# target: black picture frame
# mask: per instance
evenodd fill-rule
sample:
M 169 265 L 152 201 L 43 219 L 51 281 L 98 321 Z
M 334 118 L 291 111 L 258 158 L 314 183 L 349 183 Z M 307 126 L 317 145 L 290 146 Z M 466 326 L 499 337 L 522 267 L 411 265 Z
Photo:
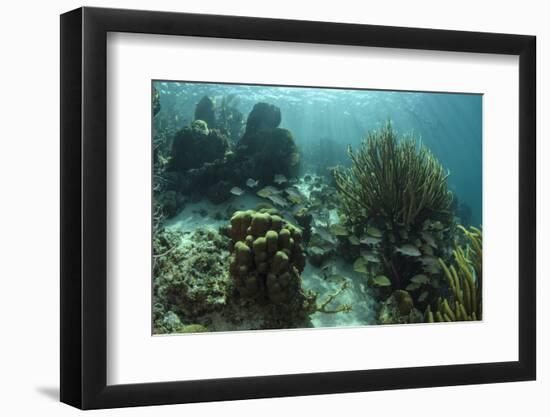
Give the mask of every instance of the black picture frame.
M 110 9 L 84 7 L 61 15 L 61 195 L 61 401 L 79 408 L 88 409 L 275 397 L 532 380 L 536 378 L 536 78 L 536 38 L 531 36 L 287 20 L 226 16 Z M 519 57 L 519 270 L 519 361 L 507 362 L 265 376 L 107 386 L 107 316 L 106 307 L 107 182 L 106 41 L 108 32 L 121 32 L 312 43 L 515 55 Z

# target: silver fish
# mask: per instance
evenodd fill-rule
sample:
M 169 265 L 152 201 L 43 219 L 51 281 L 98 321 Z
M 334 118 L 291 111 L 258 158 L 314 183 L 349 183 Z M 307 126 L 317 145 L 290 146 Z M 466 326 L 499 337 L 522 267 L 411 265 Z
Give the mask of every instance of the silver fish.
M 359 240 L 356 236 L 352 235 L 351 234 L 348 238 L 349 243 L 355 246 L 360 245 L 360 241 Z
M 422 274 L 417 274 L 411 278 L 411 282 L 418 284 L 426 284 L 429 282 L 429 278 L 426 275 Z
M 289 187 L 285 189 L 285 192 L 290 195 L 294 196 L 298 198 L 302 198 L 302 196 L 299 190 L 293 187 Z
M 427 255 L 420 258 L 420 262 L 425 266 L 433 266 L 438 265 L 438 259 L 434 256 Z
M 418 297 L 418 301 L 421 302 L 425 301 L 429 294 L 427 291 L 425 291 Z
M 304 201 L 300 193 L 297 189 L 289 187 L 285 189 L 286 194 L 287 192 L 288 197 L 287 197 L 292 203 L 297 204 L 299 204 Z
M 372 252 L 364 250 L 361 250 L 360 253 L 361 255 L 366 261 L 374 263 L 378 263 L 381 261 L 380 260 L 377 256 L 377 255 Z
M 421 247 L 421 251 L 426 255 L 432 255 L 432 257 L 434 253 L 432 247 L 426 244 L 423 244 Z
M 325 229 L 319 227 L 315 227 L 315 233 L 317 233 L 323 240 L 332 244 L 336 243 L 337 240 L 334 238 L 332 234 L 331 234 Z
M 286 207 L 290 204 L 285 199 L 278 195 L 271 195 L 267 197 L 267 198 L 271 200 L 273 203 L 282 207 Z
M 439 265 L 433 265 L 423 266 L 423 270 L 428 273 L 433 274 L 435 274 L 439 272 L 440 270 L 438 266 Z
M 259 181 L 257 180 L 251 179 L 253 178 L 248 178 L 246 182 L 246 185 L 251 188 L 254 188 L 258 186 Z
M 367 234 L 372 237 L 379 238 L 383 237 L 382 236 L 382 232 L 378 228 L 374 227 L 371 227 L 367 228 Z
M 421 252 L 418 249 L 418 248 L 413 245 L 409 244 L 406 244 L 396 248 L 395 250 L 400 253 L 407 256 L 421 256 Z
M 439 221 L 435 221 L 437 222 L 432 223 L 432 227 L 437 230 L 442 230 L 444 228 L 443 224 Z
M 329 232 L 336 236 L 348 236 L 349 233 L 348 232 L 346 228 L 340 224 L 333 224 L 329 226 Z
M 434 248 L 437 248 L 437 245 L 434 238 L 431 233 L 427 232 L 421 232 L 422 239 L 429 245 Z
M 268 198 L 273 195 L 281 193 L 282 191 L 279 190 L 274 187 L 270 186 L 267 186 L 257 191 L 257 195 L 263 198 Z
M 242 195 L 245 191 L 240 188 L 235 186 L 230 191 L 230 193 L 236 196 L 238 196 Z
M 368 245 L 374 245 L 378 244 L 381 240 L 382 239 L 370 236 L 367 236 L 360 239 L 360 243 Z
M 276 174 L 274 177 L 274 182 L 279 185 L 284 183 L 288 181 L 286 177 L 285 176 L 280 174 Z

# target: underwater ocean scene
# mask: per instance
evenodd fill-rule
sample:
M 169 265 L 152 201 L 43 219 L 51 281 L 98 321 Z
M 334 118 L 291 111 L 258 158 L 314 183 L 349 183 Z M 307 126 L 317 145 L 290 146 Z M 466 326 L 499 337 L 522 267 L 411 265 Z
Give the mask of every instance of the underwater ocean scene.
M 165 81 L 152 81 L 153 208 L 152 308 L 153 335 L 225 331 L 308 328 L 471 321 L 482 320 L 482 95 L 473 94 L 414 92 Z

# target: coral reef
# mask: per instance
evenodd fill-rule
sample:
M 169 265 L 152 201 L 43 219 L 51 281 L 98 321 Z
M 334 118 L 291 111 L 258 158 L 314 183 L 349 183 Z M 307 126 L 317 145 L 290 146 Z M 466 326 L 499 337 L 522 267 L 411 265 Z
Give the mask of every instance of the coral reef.
M 452 293 L 450 298 L 439 298 L 433 310 L 429 304 L 424 315 L 427 322 L 460 321 L 482 320 L 482 231 L 472 226 L 469 230 L 459 226 L 467 241 L 466 247 L 458 246 L 453 250 L 454 264 L 449 266 L 440 258 L 439 263 Z
M 382 110 L 370 111 L 375 95 L 360 103 L 350 99 L 352 92 L 332 101 L 332 90 L 308 93 L 294 88 L 270 94 L 265 87 L 229 86 L 222 84 L 154 81 L 152 90 L 153 156 L 153 333 L 158 334 L 177 334 L 225 331 L 478 320 L 482 317 L 481 229 L 467 228 L 479 220 L 481 203 L 471 185 L 477 185 L 476 175 L 460 177 L 461 168 L 473 169 L 479 157 L 468 149 L 456 159 L 437 143 L 436 153 L 454 173 L 448 185 L 448 172 L 417 136 L 399 134 L 390 121 L 367 133 L 360 146 L 349 147 L 368 126 L 377 126 Z M 424 134 L 427 145 L 448 139 L 457 145 L 461 130 L 452 126 L 429 133 L 415 125 L 415 131 Z M 416 107 L 420 98 L 411 97 L 399 105 Z M 394 113 L 399 123 L 410 123 L 397 109 Z M 385 111 L 393 102 L 376 101 Z
M 237 132 L 242 130 L 242 115 L 229 104 L 222 106 L 218 118 L 218 125 L 223 124 L 223 129 L 213 128 L 203 120 L 195 120 L 188 126 L 177 131 L 173 139 L 166 177 L 169 189 L 185 195 L 202 194 L 206 188 L 209 199 L 217 204 L 225 201 L 230 197 L 229 190 L 234 186 L 245 187 L 248 179 L 253 179 L 264 184 L 274 183 L 281 175 L 291 177 L 297 174 L 299 163 L 299 154 L 290 131 L 276 127 L 280 121 L 280 111 L 277 107 L 263 103 L 258 103 L 249 116 L 247 131 L 233 150 L 231 143 L 225 132 Z M 202 114 L 204 108 L 211 108 L 203 104 L 200 111 L 198 105 L 196 115 Z M 200 102 L 211 103 L 203 98 Z M 232 187 L 227 187 L 230 180 Z
M 154 333 L 195 333 L 205 331 L 253 329 L 296 328 L 311 327 L 310 315 L 318 312 L 328 314 L 346 313 L 352 310 L 351 304 L 337 304 L 337 298 L 348 289 L 349 282 L 345 279 L 340 286 L 324 296 L 321 303 L 317 304 L 318 293 L 303 288 L 301 276 L 305 265 L 304 252 L 302 246 L 302 233 L 299 228 L 284 220 L 274 207 L 234 212 L 229 226 L 220 228 L 220 232 L 206 228 L 198 228 L 190 234 L 172 231 L 165 228 L 155 232 L 153 246 L 153 268 L 154 286 L 153 301 Z

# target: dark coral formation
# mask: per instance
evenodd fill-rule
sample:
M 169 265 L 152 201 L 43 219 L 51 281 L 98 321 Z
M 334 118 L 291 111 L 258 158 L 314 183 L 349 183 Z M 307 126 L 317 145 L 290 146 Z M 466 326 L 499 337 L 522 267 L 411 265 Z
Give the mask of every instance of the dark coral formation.
M 245 137 L 254 134 L 261 130 L 277 128 L 281 122 L 281 113 L 279 108 L 270 104 L 261 102 L 256 104 L 250 113 L 247 120 L 246 125 Z
M 206 163 L 222 159 L 228 149 L 228 142 L 227 137 L 218 130 L 214 129 L 209 129 L 207 123 L 202 120 L 196 120 L 188 127 L 186 127 L 177 132 L 173 140 L 171 169 L 183 173 L 191 169 L 202 167 Z
M 248 178 L 253 178 L 265 184 L 273 183 L 276 174 L 291 177 L 297 174 L 300 157 L 291 132 L 277 127 L 281 120 L 280 110 L 275 106 L 262 103 L 257 104 L 249 115 L 246 132 L 233 149 L 231 144 L 235 139 L 229 139 L 225 132 L 240 132 L 242 127 L 242 114 L 234 109 L 230 103 L 222 100 L 217 121 L 211 118 L 216 109 L 213 101 L 205 96 L 198 104 L 195 113 L 196 117 L 203 117 L 223 126 L 222 130 L 211 127 L 210 123 L 200 119 L 196 120 L 189 126 L 177 131 L 172 141 L 171 158 L 165 177 L 168 189 L 187 196 L 206 194 L 211 201 L 217 204 L 228 200 L 231 196 L 230 191 L 233 186 L 244 186 Z
M 275 106 L 264 103 L 257 103 L 248 117 L 246 130 L 236 149 L 236 158 L 245 174 L 263 182 L 271 183 L 275 175 L 280 174 L 290 177 L 296 176 L 298 172 L 300 156 L 292 134 L 289 130 L 278 127 L 281 121 L 280 109 Z
M 242 167 L 242 171 L 248 175 L 265 183 L 272 183 L 275 176 L 280 174 L 290 178 L 296 176 L 298 172 L 300 159 L 299 153 L 292 134 L 289 130 L 280 128 L 274 128 L 270 129 L 262 129 L 250 134 L 244 136 L 237 148 L 236 154 L 237 159 Z

